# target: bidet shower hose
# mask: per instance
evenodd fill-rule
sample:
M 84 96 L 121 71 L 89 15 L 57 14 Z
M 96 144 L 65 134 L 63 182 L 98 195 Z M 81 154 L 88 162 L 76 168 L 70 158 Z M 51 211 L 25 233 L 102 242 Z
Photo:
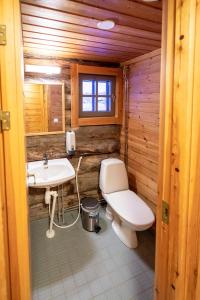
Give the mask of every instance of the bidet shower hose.
M 78 215 L 75 221 L 72 223 L 68 225 L 58 225 L 54 220 L 53 223 L 54 225 L 59 228 L 63 228 L 64 229 L 69 228 L 76 224 L 80 216 L 81 206 L 80 200 L 80 196 L 78 182 L 78 173 L 79 171 L 82 158 L 82 156 L 80 156 L 77 167 L 75 177 L 77 193 L 78 203 Z M 49 201 L 49 217 L 50 215 L 51 209 L 51 205 Z

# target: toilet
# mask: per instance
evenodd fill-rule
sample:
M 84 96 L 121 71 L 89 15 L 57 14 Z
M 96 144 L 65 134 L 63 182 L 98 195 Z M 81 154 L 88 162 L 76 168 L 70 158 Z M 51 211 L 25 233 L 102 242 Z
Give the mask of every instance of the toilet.
M 115 232 L 119 238 L 127 247 L 132 248 L 136 248 L 138 244 L 136 233 L 136 231 L 142 231 L 147 229 L 151 227 L 154 222 L 155 218 L 153 212 L 139 196 L 129 189 L 128 180 L 127 174 L 124 162 L 118 159 L 114 158 L 110 158 L 102 161 L 101 163 L 100 176 L 99 183 L 103 198 L 107 201 L 106 217 L 112 221 L 112 227 Z

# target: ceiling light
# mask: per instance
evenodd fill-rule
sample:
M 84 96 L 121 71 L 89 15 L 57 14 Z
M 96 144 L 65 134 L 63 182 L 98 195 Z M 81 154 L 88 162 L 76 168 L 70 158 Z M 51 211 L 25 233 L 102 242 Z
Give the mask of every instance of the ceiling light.
M 25 65 L 25 71 L 28 72 L 38 73 L 53 74 L 60 74 L 61 72 L 61 68 L 57 66 L 46 66 L 30 65 Z
M 115 22 L 112 20 L 103 20 L 105 21 L 101 21 L 97 23 L 97 26 L 99 29 L 108 30 L 112 29 L 115 25 Z

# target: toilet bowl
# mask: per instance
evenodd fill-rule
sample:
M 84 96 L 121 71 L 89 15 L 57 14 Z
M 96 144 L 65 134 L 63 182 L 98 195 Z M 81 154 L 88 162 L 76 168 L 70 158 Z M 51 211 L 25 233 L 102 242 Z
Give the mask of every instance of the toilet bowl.
M 110 158 L 111 159 L 106 159 L 101 162 L 100 177 L 100 181 L 99 183 L 102 194 L 107 203 L 106 215 L 112 222 L 112 227 L 115 232 L 120 239 L 127 247 L 132 248 L 136 248 L 138 244 L 136 233 L 136 231 L 142 231 L 147 229 L 151 227 L 155 219 L 154 215 L 150 208 L 146 204 L 139 196 L 129 189 L 128 180 L 127 174 L 124 162 L 118 159 Z

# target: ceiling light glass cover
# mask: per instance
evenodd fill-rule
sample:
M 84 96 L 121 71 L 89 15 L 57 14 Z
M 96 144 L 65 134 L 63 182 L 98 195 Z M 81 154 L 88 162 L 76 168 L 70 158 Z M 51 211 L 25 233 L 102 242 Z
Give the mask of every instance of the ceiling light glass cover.
M 112 29 L 115 25 L 115 22 L 112 20 L 103 20 L 105 21 L 101 21 L 97 23 L 97 26 L 99 29 L 108 30 Z

